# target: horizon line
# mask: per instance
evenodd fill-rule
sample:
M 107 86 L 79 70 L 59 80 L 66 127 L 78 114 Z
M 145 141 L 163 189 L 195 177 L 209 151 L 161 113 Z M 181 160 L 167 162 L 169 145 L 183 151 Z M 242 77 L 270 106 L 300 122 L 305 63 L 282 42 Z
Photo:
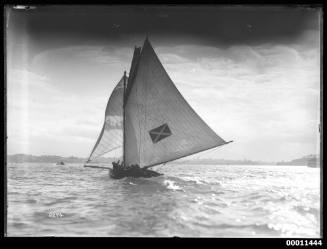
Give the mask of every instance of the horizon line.
M 183 159 L 190 160 L 217 160 L 236 161 L 243 161 L 262 162 L 268 163 L 279 162 L 287 162 L 287 160 L 271 161 L 260 160 L 243 158 L 244 159 L 233 159 L 215 158 L 196 158 L 192 159 L 180 158 L 181 159 L 176 159 L 175 161 Z M 83 159 L 87 159 L 87 157 L 81 157 L 72 155 L 70 156 L 53 155 L 49 154 L 36 155 L 30 154 L 20 153 L 16 153 L 14 154 L 8 154 L 5 156 L 23 155 L 34 156 L 38 157 L 47 156 L 54 156 L 67 158 L 72 157 Z M 320 158 L 320 155 L 316 154 L 307 154 L 307 155 L 289 160 L 290 161 L 307 157 L 311 156 L 315 156 Z M 116 157 L 106 157 L 102 156 L 98 158 L 107 158 L 105 159 L 114 158 L 118 158 Z

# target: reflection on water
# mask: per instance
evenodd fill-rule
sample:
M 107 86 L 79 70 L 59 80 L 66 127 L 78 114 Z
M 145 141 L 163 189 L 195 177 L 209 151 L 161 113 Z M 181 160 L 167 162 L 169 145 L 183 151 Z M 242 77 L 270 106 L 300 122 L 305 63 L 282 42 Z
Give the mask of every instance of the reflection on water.
M 85 168 L 76 164 L 58 166 L 51 164 L 24 164 L 8 164 L 8 236 L 135 236 L 238 237 L 319 237 L 319 199 L 320 174 L 319 169 L 299 166 L 227 166 L 205 165 L 166 165 L 158 170 L 165 175 L 154 178 L 126 178 L 118 180 L 110 179 L 107 171 Z

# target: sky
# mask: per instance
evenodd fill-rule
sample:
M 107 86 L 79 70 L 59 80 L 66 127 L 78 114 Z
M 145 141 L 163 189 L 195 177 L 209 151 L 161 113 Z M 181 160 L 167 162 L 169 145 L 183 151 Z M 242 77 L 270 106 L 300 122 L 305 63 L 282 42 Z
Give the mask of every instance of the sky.
M 226 141 L 233 140 L 233 143 L 195 155 L 196 158 L 208 158 L 243 159 L 270 161 L 290 160 L 310 154 L 319 154 L 320 92 L 320 40 L 321 10 L 312 8 L 301 7 L 205 6 L 49 6 L 43 5 L 27 10 L 7 8 L 6 16 L 7 108 L 7 154 L 23 153 L 37 155 L 52 155 L 88 157 L 103 125 L 105 108 L 111 92 L 125 70 L 129 72 L 134 46 L 141 46 L 147 35 L 164 67 L 180 92 L 193 108 L 212 129 Z

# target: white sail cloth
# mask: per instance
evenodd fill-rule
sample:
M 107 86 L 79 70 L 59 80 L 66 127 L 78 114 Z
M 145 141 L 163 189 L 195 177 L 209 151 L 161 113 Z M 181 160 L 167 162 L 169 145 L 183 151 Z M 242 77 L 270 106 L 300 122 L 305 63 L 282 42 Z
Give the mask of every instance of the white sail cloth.
M 114 89 L 108 101 L 105 113 L 105 120 L 101 132 L 95 145 L 91 153 L 88 161 L 91 161 L 98 157 L 111 151 L 116 149 L 121 148 L 121 154 L 122 156 L 123 144 L 123 107 L 124 81 L 124 77 L 123 76 Z M 127 82 L 127 76 L 126 79 Z
M 227 143 L 215 133 L 195 112 L 186 101 L 175 86 L 160 62 L 147 38 L 146 38 L 138 63 L 132 84 L 126 101 L 125 116 L 125 165 L 138 164 L 142 167 L 148 167 L 170 161 L 202 151 Z

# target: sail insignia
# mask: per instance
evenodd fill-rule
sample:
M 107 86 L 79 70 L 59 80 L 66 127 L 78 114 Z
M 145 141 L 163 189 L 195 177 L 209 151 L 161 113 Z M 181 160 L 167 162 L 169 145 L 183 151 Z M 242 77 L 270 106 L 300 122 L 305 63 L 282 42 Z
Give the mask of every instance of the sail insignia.
M 149 131 L 149 133 L 153 143 L 156 143 L 165 138 L 173 134 L 171 132 L 168 125 L 166 124 L 164 124 L 160 126 Z

